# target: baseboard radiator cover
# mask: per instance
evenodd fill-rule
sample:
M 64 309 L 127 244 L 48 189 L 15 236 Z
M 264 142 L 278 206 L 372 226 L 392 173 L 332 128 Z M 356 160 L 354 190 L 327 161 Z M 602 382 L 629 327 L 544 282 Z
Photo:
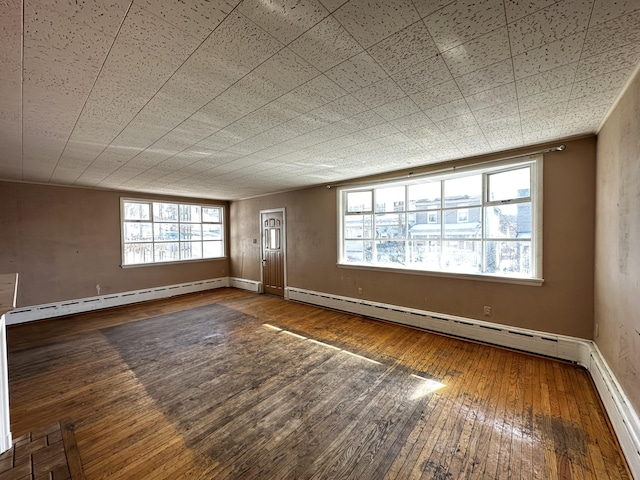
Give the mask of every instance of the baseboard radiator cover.
M 86 312 L 158 299 L 167 298 L 174 296 L 230 286 L 229 276 L 219 278 L 195 281 L 185 283 L 117 293 L 79 299 L 63 301 L 26 307 L 19 307 L 5 314 L 7 326 L 33 321 Z
M 640 421 L 628 399 L 595 343 L 589 340 L 515 327 L 474 319 L 381 303 L 350 297 L 346 297 L 291 287 L 287 287 L 286 297 L 292 300 L 407 325 L 430 331 L 560 359 L 577 363 L 589 371 L 611 421 L 634 478 L 640 480 Z
M 244 279 L 236 277 L 230 277 L 229 282 L 229 286 L 232 287 L 250 291 L 256 293 L 262 293 L 262 283 L 258 281 Z

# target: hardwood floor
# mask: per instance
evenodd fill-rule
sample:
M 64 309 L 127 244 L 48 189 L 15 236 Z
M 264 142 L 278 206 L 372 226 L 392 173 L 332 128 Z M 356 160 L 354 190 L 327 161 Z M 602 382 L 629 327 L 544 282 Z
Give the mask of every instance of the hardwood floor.
M 75 426 L 76 445 L 87 479 L 166 479 L 183 478 L 222 479 L 485 479 L 631 479 L 630 475 L 587 371 L 566 363 L 427 333 L 414 329 L 233 289 L 222 289 L 170 299 L 8 328 L 11 422 L 14 437 L 68 417 Z

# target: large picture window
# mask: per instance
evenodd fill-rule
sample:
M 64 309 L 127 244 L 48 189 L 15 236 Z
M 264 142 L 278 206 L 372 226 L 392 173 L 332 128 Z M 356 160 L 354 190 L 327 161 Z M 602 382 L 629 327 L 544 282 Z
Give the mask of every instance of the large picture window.
M 340 216 L 339 264 L 357 266 L 407 269 L 428 272 L 439 272 L 533 279 L 542 279 L 541 262 L 541 183 L 542 157 L 528 157 L 517 161 L 493 163 L 389 183 L 342 188 L 338 191 Z
M 198 260 L 224 257 L 224 210 L 222 206 L 150 201 L 134 199 L 121 199 L 122 236 L 122 265 L 134 265 Z

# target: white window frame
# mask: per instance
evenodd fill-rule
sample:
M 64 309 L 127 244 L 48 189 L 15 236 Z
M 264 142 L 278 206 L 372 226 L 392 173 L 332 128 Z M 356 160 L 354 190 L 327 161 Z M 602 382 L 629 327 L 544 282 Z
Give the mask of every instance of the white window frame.
M 543 169 L 543 155 L 535 155 L 485 163 L 466 167 L 453 168 L 448 171 L 422 175 L 418 177 L 413 176 L 409 179 L 375 182 L 337 188 L 338 245 L 337 260 L 338 267 L 390 271 L 455 278 L 461 278 L 539 286 L 544 282 L 542 267 L 542 246 L 543 230 L 542 213 L 543 191 L 542 187 Z M 371 228 L 375 237 L 375 190 L 380 188 L 412 185 L 429 181 L 444 180 L 473 175 L 482 174 L 482 203 L 475 206 L 461 206 L 456 208 L 480 208 L 482 223 L 482 233 L 481 238 L 473 240 L 482 242 L 482 258 L 484 270 L 485 257 L 484 250 L 486 242 L 509 240 L 504 238 L 498 239 L 489 238 L 485 230 L 485 207 L 514 204 L 531 201 L 531 276 L 489 273 L 466 273 L 443 270 L 426 270 L 394 263 L 386 264 L 371 262 L 350 262 L 346 258 L 344 229 L 346 216 L 357 214 L 354 212 L 346 213 L 347 206 L 346 200 L 348 192 L 371 191 L 374 199 L 371 212 L 360 212 L 366 215 L 372 215 L 373 221 Z M 511 199 L 504 201 L 489 201 L 488 179 L 490 174 L 499 173 L 524 167 L 530 166 L 530 197 Z M 457 209 L 445 207 L 443 198 L 440 218 L 444 229 L 445 211 Z M 405 206 L 404 211 L 407 215 L 411 212 L 408 201 L 408 188 L 405 188 Z M 441 231 L 440 241 L 445 242 L 444 230 Z M 374 260 L 376 256 L 375 250 L 372 254 Z M 442 190 L 445 182 L 441 182 Z M 375 249 L 375 238 L 373 244 Z
M 121 255 L 121 268 L 127 268 L 166 265 L 181 263 L 188 263 L 226 259 L 226 210 L 224 206 L 219 204 L 209 204 L 197 202 L 181 202 L 170 200 L 165 200 L 125 197 L 120 197 Z M 125 238 L 125 223 L 151 223 L 152 233 L 154 229 L 153 225 L 157 223 L 174 223 L 178 224 L 178 231 L 180 231 L 180 224 L 200 225 L 202 230 L 202 225 L 219 225 L 221 234 L 220 240 L 212 240 L 221 243 L 221 250 L 222 254 L 220 256 L 195 258 L 164 261 L 158 261 L 154 260 L 149 262 L 131 263 L 126 263 L 125 245 L 138 243 L 145 244 L 152 244 L 152 252 L 156 243 L 164 243 L 166 242 L 156 241 L 152 234 L 152 240 L 140 242 L 128 242 Z M 153 204 L 171 204 L 178 205 L 178 209 L 181 205 L 196 206 L 201 208 L 212 208 L 219 209 L 221 213 L 219 222 L 205 222 L 201 217 L 200 222 L 183 222 L 179 219 L 174 222 L 160 222 L 154 221 L 153 212 Z M 150 220 L 130 220 L 125 219 L 125 203 L 136 203 L 149 205 L 150 213 Z M 181 240 L 179 232 L 175 243 L 200 242 L 204 245 L 205 241 L 201 235 L 200 240 Z

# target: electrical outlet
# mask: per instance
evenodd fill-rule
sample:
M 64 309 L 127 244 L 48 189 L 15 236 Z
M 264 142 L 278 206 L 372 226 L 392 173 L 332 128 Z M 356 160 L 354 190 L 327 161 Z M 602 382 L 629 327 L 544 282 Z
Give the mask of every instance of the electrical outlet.
M 488 306 L 484 306 L 483 313 L 484 311 L 484 316 L 488 316 L 490 317 L 492 313 L 492 307 Z
M 357 290 L 358 295 L 362 295 L 363 291 L 362 287 L 358 287 Z

